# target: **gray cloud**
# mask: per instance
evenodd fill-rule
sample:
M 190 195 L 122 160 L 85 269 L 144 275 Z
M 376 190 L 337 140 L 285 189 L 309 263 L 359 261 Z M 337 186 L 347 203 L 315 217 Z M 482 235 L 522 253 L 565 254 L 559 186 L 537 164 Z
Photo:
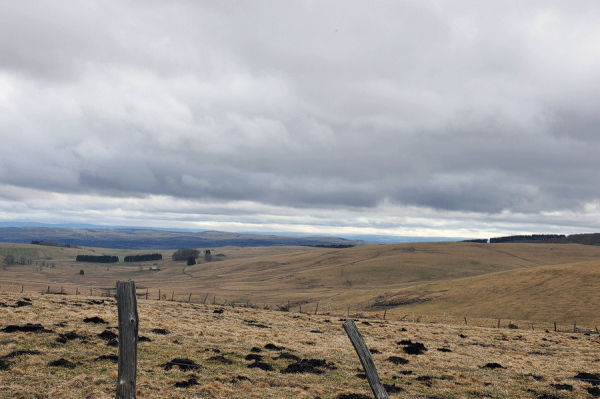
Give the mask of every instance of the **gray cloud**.
M 384 226 L 386 203 L 404 210 L 431 209 L 434 220 L 450 214 L 465 227 L 475 214 L 497 225 L 499 216 L 518 225 L 520 215 L 532 215 L 528 225 L 543 227 L 551 214 L 571 215 L 565 226 L 579 226 L 579 214 L 598 221 L 599 119 L 600 30 L 596 26 L 600 11 L 594 2 L 505 2 L 492 5 L 469 1 L 401 3 L 229 2 L 53 2 L 30 6 L 13 2 L 0 5 L 0 182 L 6 189 L 3 219 L 36 215 L 38 193 L 49 194 L 49 207 L 60 214 L 63 204 L 51 201 L 52 195 L 92 195 L 108 207 L 112 198 L 135 201 L 154 198 L 224 204 L 218 215 L 253 215 L 258 206 L 263 219 L 276 224 L 278 209 L 297 210 L 305 217 L 327 210 L 329 225 L 346 224 L 345 211 L 364 215 L 372 226 Z M 10 206 L 17 188 L 22 189 L 24 208 Z M 202 207 L 193 216 L 200 219 L 215 212 Z M 78 218 L 91 218 L 85 209 L 78 209 Z M 301 223 L 318 225 L 311 217 Z M 353 216 L 347 225 L 359 223 Z

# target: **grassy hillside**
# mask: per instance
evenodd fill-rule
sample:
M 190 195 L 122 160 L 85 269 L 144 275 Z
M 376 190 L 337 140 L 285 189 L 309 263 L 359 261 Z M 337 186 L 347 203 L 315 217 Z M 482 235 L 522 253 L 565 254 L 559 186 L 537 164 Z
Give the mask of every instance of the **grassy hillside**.
M 600 298 L 597 294 L 600 287 L 600 260 L 579 263 L 503 272 L 463 279 L 416 286 L 405 292 L 401 291 L 387 296 L 383 302 L 396 302 L 400 299 L 419 298 L 425 302 L 402 306 L 407 309 L 426 314 L 440 314 L 444 312 L 473 317 L 490 317 L 538 321 L 554 321 L 565 323 L 579 322 L 600 325 L 600 317 L 597 312 L 600 307 Z
M 141 398 L 264 398 L 339 399 L 345 397 L 372 397 L 356 354 L 342 327 L 345 318 L 331 315 L 319 315 L 160 301 L 139 300 L 138 304 L 140 341 L 138 345 L 137 396 Z M 391 398 L 420 397 L 524 399 L 539 398 L 588 398 L 599 393 L 590 381 L 573 379 L 580 373 L 594 374 L 593 379 L 600 375 L 597 334 L 588 335 L 568 333 L 487 328 L 460 325 L 357 318 L 356 323 L 373 355 L 379 375 Z M 118 370 L 116 340 L 110 336 L 117 333 L 117 310 L 113 299 L 81 296 L 2 294 L 0 298 L 0 398 L 114 398 Z M 44 332 L 13 331 L 27 323 L 42 324 Z M 186 371 L 177 365 L 192 362 L 196 365 Z M 425 350 L 419 354 L 409 349 L 417 347 L 420 343 Z M 96 324 L 84 320 L 97 317 Z
M 164 299 L 189 299 L 193 301 L 250 302 L 272 307 L 290 304 L 293 309 L 315 310 L 318 302 L 321 310 L 333 311 L 380 312 L 387 311 L 390 317 L 400 317 L 412 311 L 436 315 L 444 313 L 476 317 L 495 317 L 543 320 L 569 321 L 574 318 L 583 323 L 599 324 L 590 305 L 586 311 L 581 303 L 595 304 L 592 293 L 599 285 L 594 274 L 595 263 L 600 257 L 600 247 L 576 245 L 437 243 L 396 244 L 336 249 L 304 247 L 233 247 L 213 248 L 213 261 L 187 266 L 185 261 L 171 261 L 172 250 L 121 250 L 117 249 L 44 247 L 25 244 L 0 243 L 0 256 L 10 254 L 36 258 L 31 266 L 13 265 L 0 273 L 0 290 L 18 291 L 24 284 L 29 291 L 60 290 L 73 293 L 112 288 L 118 279 L 131 279 L 149 292 L 149 298 L 158 299 L 159 291 Z M 121 262 L 111 264 L 78 263 L 74 260 L 78 254 L 103 254 L 120 256 Z M 131 264 L 122 261 L 125 255 L 159 252 L 163 254 L 163 260 Z M 547 270 L 555 270 L 560 276 L 549 279 Z M 151 265 L 159 265 L 162 271 L 154 272 L 148 270 Z

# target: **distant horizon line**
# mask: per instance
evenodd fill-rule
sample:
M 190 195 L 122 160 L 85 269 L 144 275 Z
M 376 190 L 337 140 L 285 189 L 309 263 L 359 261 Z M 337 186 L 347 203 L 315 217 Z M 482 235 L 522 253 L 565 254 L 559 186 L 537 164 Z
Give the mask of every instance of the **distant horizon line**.
M 247 234 L 269 236 L 280 236 L 306 238 L 339 238 L 351 240 L 367 241 L 383 243 L 429 242 L 446 241 L 459 241 L 473 239 L 473 237 L 407 236 L 400 236 L 380 234 L 357 234 L 339 235 L 309 234 L 287 231 L 289 232 L 270 232 L 248 231 L 232 231 L 209 229 L 211 230 L 201 229 L 179 228 L 151 227 L 135 226 L 101 225 L 86 223 L 55 223 L 11 221 L 0 222 L 0 228 L 46 227 L 51 228 L 90 229 L 123 229 L 175 232 L 193 232 L 197 233 L 216 232 L 223 232 L 235 234 Z

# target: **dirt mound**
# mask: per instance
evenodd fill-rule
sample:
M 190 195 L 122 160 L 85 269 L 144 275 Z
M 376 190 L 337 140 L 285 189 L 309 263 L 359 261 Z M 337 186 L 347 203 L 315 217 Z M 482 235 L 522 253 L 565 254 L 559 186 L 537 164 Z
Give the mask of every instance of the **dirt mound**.
M 594 386 L 600 385 L 600 378 L 598 375 L 585 372 L 581 372 L 572 378 L 585 382 L 586 382 Z
M 402 345 L 404 346 L 403 351 L 408 354 L 415 355 L 420 355 L 424 352 L 428 350 L 422 343 L 414 342 L 414 343 L 410 340 L 403 340 L 399 342 L 398 341 L 398 345 Z
M 186 381 L 176 382 L 175 385 L 176 388 L 187 388 L 194 385 L 199 385 L 196 379 L 197 378 L 191 377 Z
M 28 324 L 22 326 L 14 325 L 10 325 L 1 330 L 0 331 L 7 332 L 5 333 L 24 332 L 31 332 L 46 333 L 50 333 L 54 332 L 51 330 L 47 330 L 40 324 L 34 324 L 26 323 Z
M 573 391 L 573 386 L 568 384 L 551 384 L 551 388 L 552 387 L 558 390 L 571 391 Z
M 263 356 L 262 355 L 254 354 L 250 354 L 245 357 L 245 360 L 250 361 L 261 361 L 263 360 Z
M 75 332 L 68 332 L 63 334 L 63 333 L 59 334 L 59 336 L 56 340 L 56 342 L 64 344 L 69 341 L 77 340 L 78 339 L 84 343 L 87 343 L 86 337 L 80 335 Z
M 63 358 L 59 359 L 48 363 L 48 366 L 53 367 L 62 367 L 70 369 L 73 369 L 78 365 Z
M 110 324 L 101 318 L 96 316 L 93 317 L 89 318 L 84 318 L 84 323 L 103 324 Z
M 186 371 L 191 370 L 198 369 L 202 368 L 202 366 L 189 359 L 177 358 L 175 358 L 165 364 L 164 369 L 167 371 L 171 370 L 174 366 L 178 366 L 182 371 Z
M 102 333 L 98 334 L 98 337 L 103 340 L 108 341 L 112 340 L 116 340 L 118 339 L 118 335 L 113 332 L 109 330 L 104 330 Z
M 271 343 L 267 344 L 266 344 L 264 348 L 268 350 L 279 351 L 286 349 L 283 347 L 279 347 Z
M 273 369 L 274 368 L 270 365 L 266 363 L 258 361 L 256 361 L 247 366 L 249 367 L 247 368 L 258 368 L 265 371 L 272 371 Z
M 394 384 L 383 384 L 384 388 L 385 389 L 387 393 L 399 393 L 403 391 L 403 388 L 399 387 L 398 387 Z
M 302 373 L 321 374 L 325 373 L 323 369 L 328 369 L 333 370 L 337 368 L 334 364 L 327 363 L 325 359 L 302 359 L 301 361 L 290 364 L 282 373 Z
M 479 367 L 482 369 L 504 369 L 507 368 L 502 366 L 498 363 L 487 363 L 486 365 Z
M 223 364 L 229 364 L 227 365 L 234 363 L 229 359 L 228 359 L 221 355 L 216 355 L 218 356 L 213 356 L 207 359 L 209 361 L 215 361 L 219 362 Z
M 387 357 L 389 358 L 385 360 L 392 362 L 393 364 L 400 365 L 404 365 L 409 363 L 410 362 L 406 359 L 401 357 L 394 356 L 390 356 L 392 357 Z

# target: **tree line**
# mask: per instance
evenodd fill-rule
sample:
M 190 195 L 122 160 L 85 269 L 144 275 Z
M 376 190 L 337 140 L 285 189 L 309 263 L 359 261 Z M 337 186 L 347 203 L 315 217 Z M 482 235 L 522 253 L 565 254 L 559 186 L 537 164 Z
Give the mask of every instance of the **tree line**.
M 520 242 L 534 242 L 562 239 L 566 237 L 564 234 L 558 235 L 560 234 L 535 234 L 531 235 L 519 235 L 502 237 L 490 238 L 490 243 Z
M 30 243 L 33 245 L 39 245 L 48 246 L 63 247 L 69 248 L 72 246 L 69 244 L 61 244 L 55 241 L 41 241 L 35 240 Z
M 147 261 L 162 260 L 162 254 L 156 253 L 152 254 L 136 255 L 129 255 L 124 257 L 124 262 L 140 262 Z
M 89 255 L 77 255 L 76 260 L 76 261 L 81 262 L 107 263 L 112 263 L 119 262 L 119 260 L 118 256 L 100 255 L 101 256 Z

